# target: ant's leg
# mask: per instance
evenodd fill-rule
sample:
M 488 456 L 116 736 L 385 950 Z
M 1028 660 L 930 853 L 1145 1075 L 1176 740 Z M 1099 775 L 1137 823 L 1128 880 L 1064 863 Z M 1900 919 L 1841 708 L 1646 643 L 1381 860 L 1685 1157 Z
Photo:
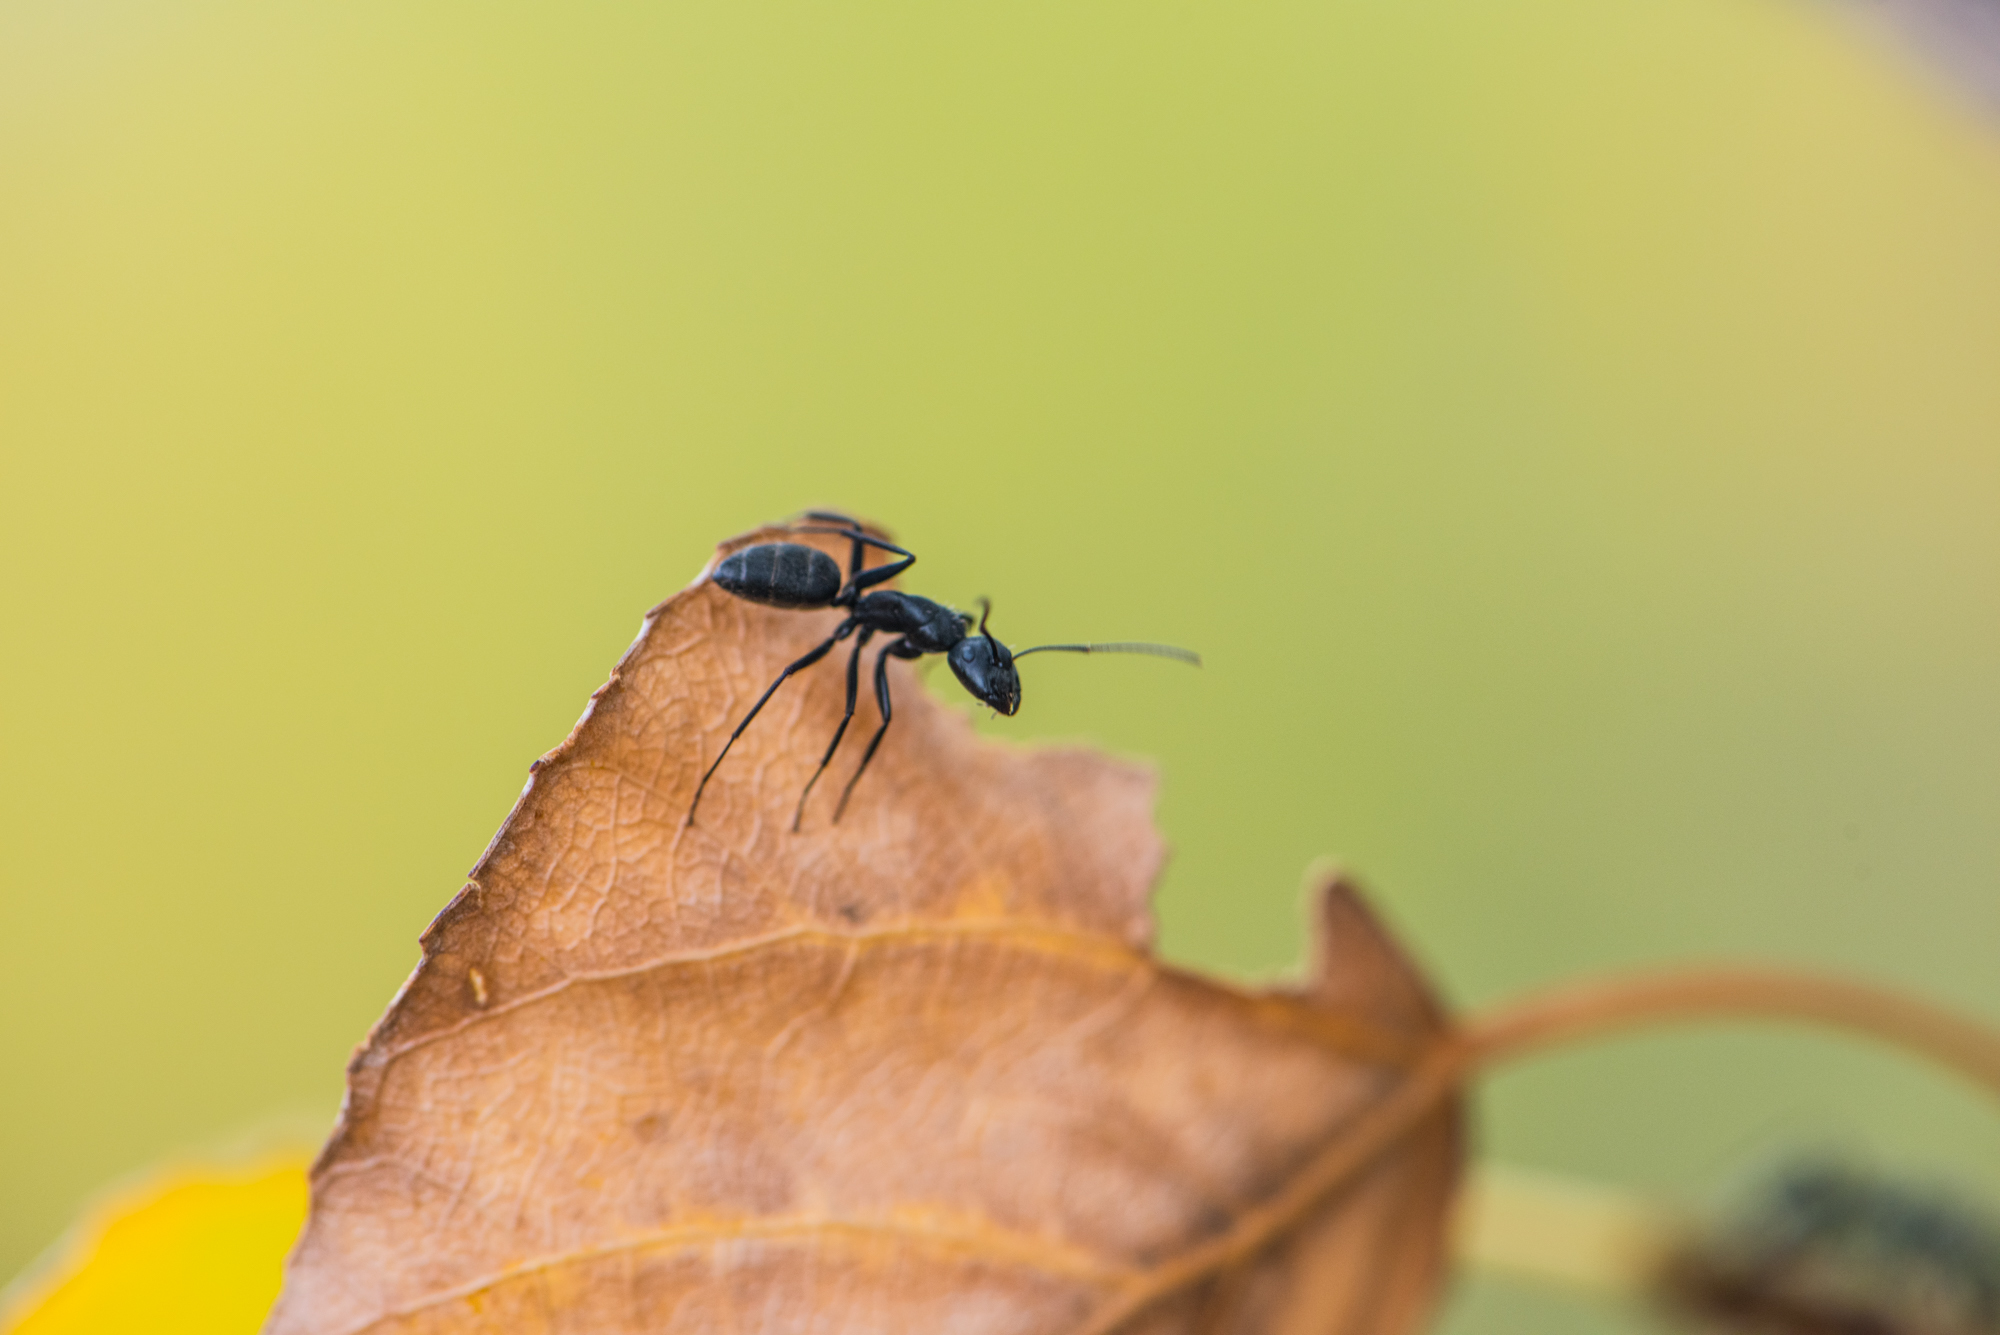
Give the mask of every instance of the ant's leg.
M 848 582 L 841 595 L 849 598 L 860 591 L 895 577 L 915 563 L 917 557 L 904 548 L 867 534 L 850 521 L 846 527 L 804 524 L 791 526 L 790 531 L 834 534 L 848 537 L 854 542 Z M 866 545 L 904 558 L 872 569 L 863 569 Z M 823 517 L 809 514 L 809 518 Z
M 804 807 L 812 789 L 830 763 L 854 715 L 857 701 L 859 665 L 863 650 L 875 632 L 873 628 L 864 628 L 857 637 L 847 670 L 845 713 L 817 769 L 804 788 L 799 799 L 792 828 L 795 833 L 800 829 Z
M 884 647 L 878 658 L 875 674 L 876 691 L 882 718 L 881 723 L 869 744 L 857 769 L 846 785 L 832 821 L 837 824 L 847 805 L 856 785 L 870 763 L 890 724 L 892 711 L 887 668 L 890 657 L 913 659 L 921 657 L 921 651 L 910 648 L 904 640 L 898 639 Z
M 867 537 L 859 520 L 839 512 L 805 511 L 801 516 L 804 520 L 811 521 L 810 525 L 793 524 L 789 526 L 793 531 L 834 532 L 852 536 L 853 540 L 848 571 L 849 579 L 864 569 Z
M 704 774 L 697 788 L 685 823 L 691 826 L 700 800 L 708 783 L 737 739 L 749 725 L 776 691 L 792 674 L 819 661 L 840 641 L 852 633 L 859 625 L 855 619 L 849 618 L 825 641 L 808 653 L 785 668 L 759 698 L 733 732 L 715 761 Z
M 899 575 L 915 563 L 916 557 L 900 548 L 887 548 L 902 554 L 903 559 L 858 572 L 851 577 L 842 593 L 851 596 L 875 585 L 883 583 Z
M 848 574 L 850 579 L 862 572 L 865 567 L 867 537 L 858 520 L 837 512 L 806 511 L 803 517 L 816 523 L 814 527 L 794 526 L 794 531 L 839 532 L 853 537 Z M 833 530 L 818 525 L 838 525 Z

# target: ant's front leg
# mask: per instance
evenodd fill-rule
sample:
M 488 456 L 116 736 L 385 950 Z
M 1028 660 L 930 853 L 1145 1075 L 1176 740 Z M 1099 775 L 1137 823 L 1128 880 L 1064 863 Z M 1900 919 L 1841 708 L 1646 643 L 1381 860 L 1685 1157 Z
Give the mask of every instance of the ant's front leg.
M 818 767 L 802 791 L 797 805 L 792 831 L 797 834 L 801 827 L 803 812 L 811 791 L 833 758 L 856 711 L 859 665 L 863 650 L 876 631 L 872 628 L 864 628 L 857 637 L 847 670 L 845 713 Z
M 904 640 L 899 638 L 884 647 L 878 657 L 875 675 L 875 685 L 882 721 L 870 742 L 857 769 L 846 785 L 832 821 L 837 824 L 845 810 L 857 783 L 871 762 L 889 726 L 892 717 L 890 690 L 887 671 L 889 658 L 917 659 L 922 657 L 922 651 L 914 648 Z

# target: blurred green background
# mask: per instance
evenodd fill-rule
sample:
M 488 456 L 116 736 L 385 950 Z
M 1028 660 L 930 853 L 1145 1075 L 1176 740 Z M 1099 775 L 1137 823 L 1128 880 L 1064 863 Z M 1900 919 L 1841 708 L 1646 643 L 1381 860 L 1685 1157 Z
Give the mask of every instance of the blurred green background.
M 1339 3 L 423 4 L 15 0 L 0 9 L 0 743 L 0 1278 L 27 1262 L 106 1180 L 288 1110 L 331 1116 L 345 1058 L 416 959 L 415 940 L 653 605 L 696 573 L 714 540 L 812 503 L 882 519 L 923 557 L 909 587 L 957 603 L 990 593 L 1008 638 L 1165 638 L 1208 655 L 1200 677 L 1139 661 L 1038 660 L 1008 737 L 1086 738 L 1159 761 L 1174 861 L 1161 892 L 1164 948 L 1176 958 L 1257 977 L 1297 959 L 1301 869 L 1325 853 L 1357 869 L 1456 1002 L 1471 1007 L 1579 974 L 1700 957 L 1789 961 L 1898 984 L 2000 1020 L 2000 127 L 1852 13 L 1777 0 L 1429 6 Z M 1484 1090 L 1485 1153 L 1697 1200 L 1784 1145 L 1834 1146 L 2000 1197 L 2000 1117 L 1950 1081 L 1880 1052 L 1797 1031 L 1683 1031 L 1529 1065 Z M 1618 1331 L 1639 1317 L 1477 1281 L 1455 1295 L 1447 1330 Z

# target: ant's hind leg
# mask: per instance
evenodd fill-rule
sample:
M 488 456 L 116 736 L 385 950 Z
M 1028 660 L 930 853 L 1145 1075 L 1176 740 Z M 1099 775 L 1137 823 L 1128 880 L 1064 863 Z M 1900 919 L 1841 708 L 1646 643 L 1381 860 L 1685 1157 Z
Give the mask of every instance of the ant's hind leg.
M 856 640 L 847 670 L 845 713 L 818 767 L 805 786 L 799 798 L 792 829 L 795 834 L 800 831 L 804 809 L 811 791 L 833 758 L 855 713 L 857 703 L 859 666 L 863 649 L 875 632 L 871 627 L 862 630 Z
M 824 642 L 785 668 L 764 692 L 733 731 L 716 759 L 703 775 L 691 802 L 685 824 L 692 825 L 696 810 L 707 785 L 733 745 L 781 685 L 793 674 L 818 662 L 839 642 L 854 632 L 859 623 L 850 617 Z
M 833 534 L 850 538 L 852 543 L 848 582 L 841 595 L 850 597 L 860 591 L 895 577 L 915 563 L 916 557 L 904 548 L 865 533 L 857 522 L 847 517 L 825 512 L 807 512 L 805 518 L 812 520 L 838 521 L 838 527 L 827 524 L 797 524 L 791 526 L 791 531 Z M 866 550 L 869 546 L 903 558 L 872 569 L 865 569 Z
M 832 821 L 838 823 L 848 804 L 856 785 L 872 760 L 889 726 L 892 716 L 890 692 L 887 670 L 891 656 L 908 659 L 921 658 L 921 652 L 908 646 L 906 641 L 899 639 L 885 646 L 878 656 L 875 674 L 876 690 L 882 721 L 872 738 L 855 772 L 846 785 Z

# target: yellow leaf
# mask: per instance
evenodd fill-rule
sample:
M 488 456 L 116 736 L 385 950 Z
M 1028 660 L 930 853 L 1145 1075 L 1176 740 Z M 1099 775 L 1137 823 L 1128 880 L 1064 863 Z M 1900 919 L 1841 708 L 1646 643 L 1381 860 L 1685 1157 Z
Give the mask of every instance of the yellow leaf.
M 32 1283 L 0 1317 L 4 1335 L 177 1335 L 255 1335 L 278 1293 L 284 1259 L 306 1216 L 306 1161 L 286 1156 L 239 1168 L 192 1166 L 167 1171 L 104 1204 L 79 1226 L 72 1245 L 39 1283 Z

